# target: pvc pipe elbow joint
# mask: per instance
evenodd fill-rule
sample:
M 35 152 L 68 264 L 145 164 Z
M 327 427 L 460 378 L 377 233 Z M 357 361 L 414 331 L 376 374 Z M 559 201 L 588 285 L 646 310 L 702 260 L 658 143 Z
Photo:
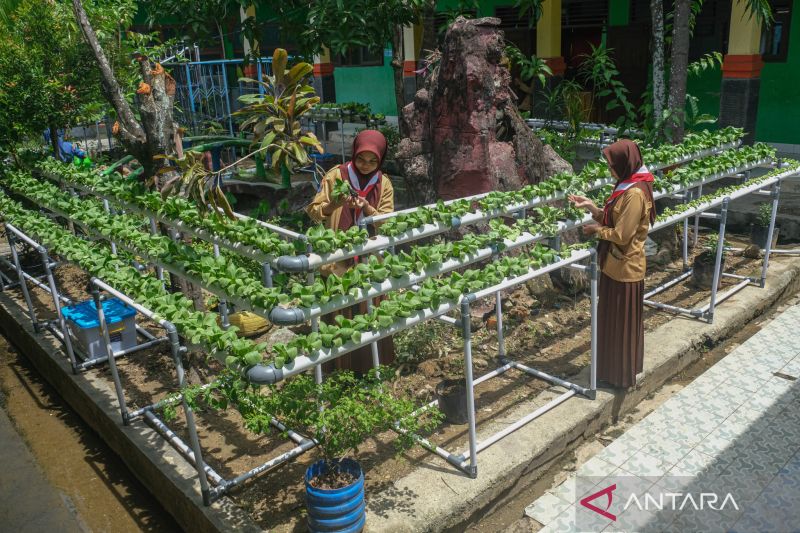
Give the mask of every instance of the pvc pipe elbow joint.
M 279 270 L 285 272 L 298 273 L 307 272 L 309 269 L 309 260 L 307 255 L 298 255 L 296 256 L 282 256 L 277 259 L 276 265 Z
M 277 383 L 283 379 L 283 370 L 274 367 L 274 365 L 255 365 L 247 371 L 247 379 L 251 384 L 260 385 L 265 385 Z
M 269 320 L 274 324 L 280 326 L 289 326 L 299 324 L 305 321 L 305 316 L 301 309 L 294 307 L 291 308 L 273 307 L 269 314 Z

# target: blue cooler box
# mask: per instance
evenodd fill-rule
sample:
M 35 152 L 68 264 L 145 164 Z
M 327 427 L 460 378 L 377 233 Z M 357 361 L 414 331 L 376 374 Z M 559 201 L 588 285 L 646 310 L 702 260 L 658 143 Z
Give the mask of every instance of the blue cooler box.
M 75 305 L 63 308 L 62 313 L 72 336 L 91 359 L 101 357 L 106 355 L 94 300 L 90 300 Z M 110 337 L 112 349 L 115 353 L 136 346 L 135 310 L 116 298 L 103 301 L 102 306 Z

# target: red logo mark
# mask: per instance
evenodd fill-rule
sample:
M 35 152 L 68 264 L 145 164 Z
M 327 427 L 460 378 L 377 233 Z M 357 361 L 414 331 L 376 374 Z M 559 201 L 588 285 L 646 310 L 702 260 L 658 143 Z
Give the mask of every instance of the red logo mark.
M 615 483 L 605 488 L 580 500 L 580 504 L 604 517 L 614 521 L 615 521 L 617 516 L 607 511 L 611 505 L 613 498 L 613 492 L 617 486 Z M 588 503 L 603 495 L 607 496 L 608 502 L 605 509 L 602 509 L 590 503 Z

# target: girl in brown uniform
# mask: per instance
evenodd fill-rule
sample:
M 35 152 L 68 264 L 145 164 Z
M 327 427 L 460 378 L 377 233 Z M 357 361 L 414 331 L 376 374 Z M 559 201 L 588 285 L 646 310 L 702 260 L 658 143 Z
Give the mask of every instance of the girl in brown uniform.
M 578 207 L 587 209 L 597 223 L 584 226 L 583 230 L 586 235 L 595 235 L 599 239 L 598 256 L 601 272 L 599 284 L 598 322 L 598 359 L 597 378 L 616 387 L 625 388 L 636 385 L 636 375 L 642 371 L 644 348 L 643 307 L 644 279 L 646 268 L 644 246 L 650 225 L 656 221 L 653 194 L 653 176 L 643 164 L 638 146 L 630 140 L 621 140 L 605 148 L 603 153 L 612 174 L 617 180 L 614 190 L 602 209 L 583 196 L 572 195 L 568 198 Z
M 322 180 L 320 190 L 306 209 L 307 214 L 315 221 L 324 224 L 326 228 L 344 231 L 357 224 L 364 217 L 392 212 L 394 208 L 394 199 L 393 188 L 389 177 L 380 170 L 387 148 L 387 142 L 383 134 L 375 130 L 364 130 L 355 137 L 353 145 L 352 160 L 329 171 Z M 371 348 L 366 346 L 339 357 L 325 367 L 327 371 L 333 368 L 349 369 L 363 374 L 372 367 Z M 394 346 L 391 336 L 378 341 L 378 351 L 381 364 L 388 364 L 394 360 Z M 348 182 L 354 194 L 335 201 L 332 197 L 335 184 L 338 179 Z M 320 270 L 324 276 L 332 272 L 340 275 L 353 265 L 353 260 L 346 260 Z M 350 318 L 355 314 L 363 314 L 367 312 L 366 302 L 362 303 L 340 311 L 343 316 Z M 333 322 L 331 314 L 322 318 L 327 322 Z

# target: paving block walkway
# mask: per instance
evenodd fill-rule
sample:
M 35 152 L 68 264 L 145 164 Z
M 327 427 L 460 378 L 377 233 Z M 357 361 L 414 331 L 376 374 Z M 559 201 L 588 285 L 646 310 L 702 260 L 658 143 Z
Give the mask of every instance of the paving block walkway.
M 530 504 L 524 513 L 543 525 L 542 532 L 600 531 L 641 532 L 800 532 L 800 304 L 790 308 L 600 452 L 578 468 L 577 473 Z

